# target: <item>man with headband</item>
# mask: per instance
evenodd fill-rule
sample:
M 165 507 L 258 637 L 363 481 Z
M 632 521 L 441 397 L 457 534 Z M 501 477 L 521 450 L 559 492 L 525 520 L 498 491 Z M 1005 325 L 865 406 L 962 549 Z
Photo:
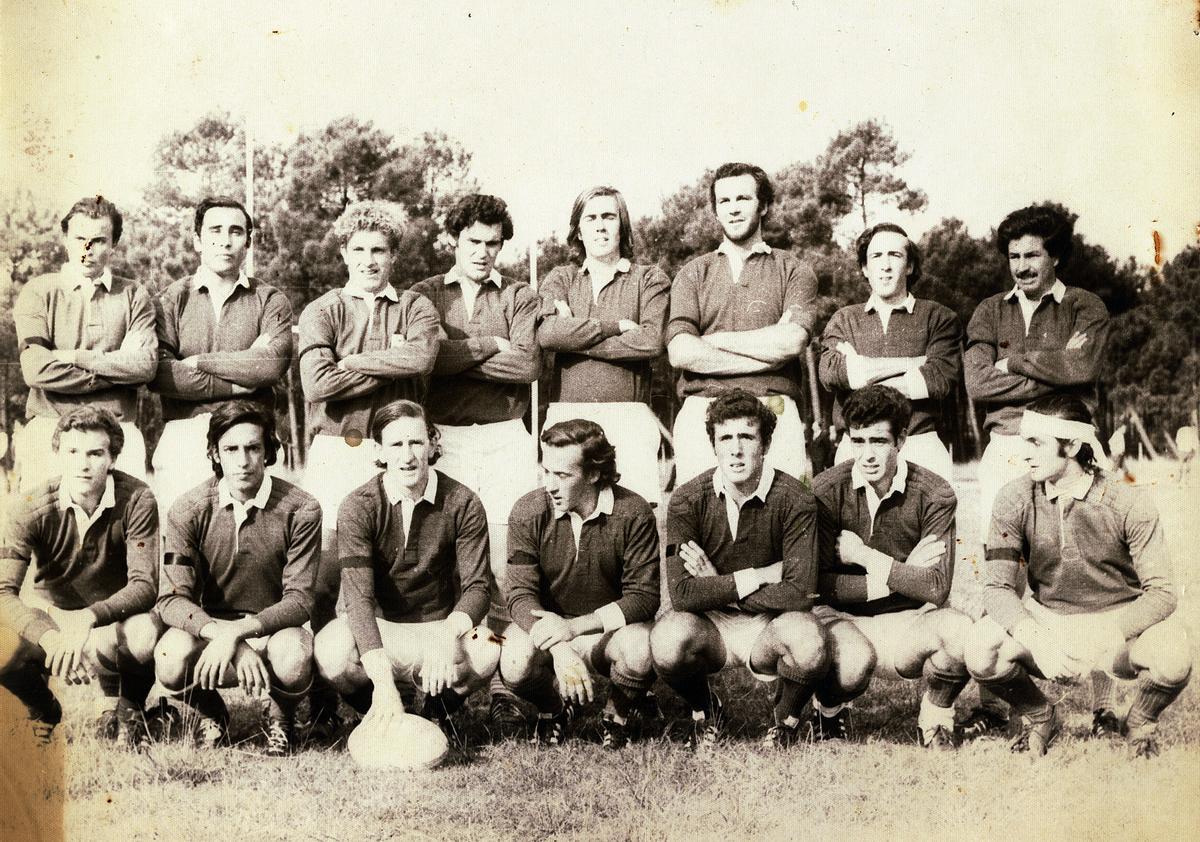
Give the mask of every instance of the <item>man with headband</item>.
M 1159 753 L 1155 732 L 1160 714 L 1186 686 L 1191 670 L 1190 650 L 1181 621 L 1173 616 L 1178 599 L 1169 577 L 1170 562 L 1157 512 L 1144 493 L 1108 474 L 1089 411 L 1080 398 L 1060 395 L 1035 400 L 1023 413 L 1020 427 L 1029 474 L 1006 485 L 996 499 L 987 543 L 984 617 L 975 624 L 964 651 L 966 664 L 974 678 L 1012 706 L 1023 718 L 1023 728 L 1011 747 L 1043 755 L 1062 727 L 1055 708 L 1031 677 L 1068 681 L 1094 670 L 1137 681 L 1137 692 L 1122 727 L 1136 756 L 1149 757 Z M 1027 578 L 1028 592 L 1020 597 L 1022 578 Z

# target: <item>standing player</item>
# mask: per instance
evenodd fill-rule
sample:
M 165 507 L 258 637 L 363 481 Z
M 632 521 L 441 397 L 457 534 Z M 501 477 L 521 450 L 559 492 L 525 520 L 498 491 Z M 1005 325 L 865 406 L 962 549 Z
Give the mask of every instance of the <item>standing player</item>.
M 896 389 L 874 384 L 852 392 L 841 407 L 854 457 L 821 473 L 813 484 L 819 507 L 821 562 L 819 585 L 822 603 L 813 611 L 827 626 L 832 657 L 829 679 L 817 690 L 813 722 L 818 739 L 846 735 L 846 703 L 866 690 L 873 673 L 884 677 L 927 678 L 917 723 L 922 744 L 933 749 L 954 747 L 954 702 L 969 679 L 963 663 L 962 646 L 971 625 L 967 616 L 946 606 L 954 569 L 956 496 L 948 482 L 929 469 L 906 460 L 903 454 L 913 406 Z
M 554 386 L 545 426 L 576 417 L 597 422 L 617 451 L 617 467 L 627 487 L 657 506 L 662 495 L 657 462 L 660 439 L 657 420 L 650 409 L 651 365 L 662 352 L 671 281 L 657 266 L 632 263 L 633 247 L 630 217 L 622 194 L 610 187 L 594 187 L 579 194 L 572 209 L 567 239 L 581 264 L 556 267 L 538 289 L 547 306 L 538 330 L 538 343 L 543 349 L 556 352 Z
M 746 390 L 735 389 L 708 403 L 705 423 L 718 464 L 674 491 L 670 499 L 667 522 L 667 575 L 673 611 L 655 623 L 650 637 L 654 668 L 692 709 L 694 746 L 709 749 L 719 738 L 722 719 L 721 703 L 709 689 L 708 676 L 730 665 L 746 666 L 758 681 L 781 680 L 775 696 L 774 721 L 766 739 L 781 746 L 794 742 L 799 733 L 799 712 L 829 668 L 825 631 L 809 611 L 817 580 L 817 505 L 813 496 L 796 478 L 764 465 L 777 416 Z
M 338 618 L 324 627 L 315 640 L 315 658 L 320 673 L 357 711 L 376 717 L 390 717 L 405 710 L 397 681 L 408 691 L 422 690 L 426 695 L 424 712 L 453 736 L 450 718 L 469 694 L 485 686 L 499 664 L 500 646 L 481 624 L 491 603 L 486 512 L 475 493 L 430 466 L 438 457 L 438 433 L 419 404 L 401 399 L 375 412 L 371 429 L 385 470 L 344 498 L 339 514 L 338 549 L 341 559 L 341 589 Z
M 810 267 L 788 252 L 773 249 L 762 240 L 762 224 L 775 200 L 770 179 L 760 167 L 742 163 L 727 163 L 717 168 L 710 185 L 710 202 L 724 234 L 718 250 L 692 260 L 679 271 L 671 290 L 670 315 L 666 335 L 670 364 L 680 371 L 678 390 L 683 403 L 674 423 L 676 488 L 714 465 L 714 456 L 704 434 L 707 403 L 731 387 L 744 388 L 761 399 L 777 417 L 778 425 L 770 463 L 797 478 L 807 472 L 803 427 L 795 401 L 801 390 L 797 358 L 809 340 L 815 319 L 816 278 Z
M 123 428 L 109 411 L 98 407 L 75 407 L 57 420 L 51 446 L 62 475 L 14 497 L 8 507 L 6 533 L 0 553 L 0 684 L 25 704 L 36 735 L 45 741 L 61 718 L 62 710 L 47 685 L 48 674 L 68 683 L 86 682 L 94 674 L 104 697 L 96 729 L 101 737 L 129 742 L 148 733 L 142 710 L 153 681 L 153 653 L 162 625 L 151 612 L 157 591 L 158 515 L 154 497 L 144 482 L 112 468 L 124 446 Z M 33 589 L 22 599 L 21 585 L 31 563 L 35 571 Z
M 530 385 L 540 374 L 540 355 L 536 340 L 536 324 L 542 301 L 530 287 L 502 277 L 493 267 L 504 243 L 512 237 L 514 227 L 505 202 L 495 196 L 474 194 L 462 198 L 446 217 L 446 231 L 454 245 L 455 264 L 447 273 L 425 280 L 412 288 L 431 300 L 441 320 L 442 333 L 427 402 L 430 417 L 439 427 L 443 452 L 439 469 L 479 494 L 488 516 L 492 570 L 496 586 L 488 623 L 497 633 L 510 623 L 504 601 L 507 519 L 517 499 L 536 483 L 535 443 L 521 420 L 529 407 Z M 492 723 L 499 734 L 512 735 L 525 726 L 523 717 L 497 675 L 492 682 Z
M 537 706 L 539 713 L 533 741 L 558 745 L 566 739 L 574 705 L 592 701 L 592 672 L 611 679 L 610 695 L 602 718 L 603 746 L 614 749 L 626 744 L 628 720 L 655 681 L 650 650 L 650 628 L 660 602 L 659 549 L 656 520 L 647 500 L 617 484 L 616 453 L 598 423 L 576 418 L 549 426 L 543 433 L 543 487 L 524 495 L 510 517 L 508 602 L 514 623 L 505 634 L 500 670 L 507 685 Z
M 1108 329 L 1108 313 L 1101 299 L 1088 291 L 1064 285 L 1056 274 L 1071 258 L 1073 223 L 1061 212 L 1051 207 L 1031 206 L 1010 213 L 998 227 L 997 246 L 1006 259 L 1015 285 L 1008 292 L 987 297 L 978 305 L 968 325 L 964 365 L 967 394 L 986 407 L 985 430 L 990 438 L 978 467 L 980 498 L 979 541 L 987 544 L 993 502 L 1001 487 L 1026 473 L 1023 444 L 1018 431 L 1023 407 L 1034 399 L 1052 394 L 1075 395 L 1093 409 L 1097 400 L 1096 388 Z M 1117 724 L 1112 682 L 1100 672 L 1093 676 L 1095 734 L 1112 734 Z M 1005 715 L 986 700 L 963 729 L 966 736 L 984 733 L 1005 725 Z
M 212 411 L 235 397 L 253 402 L 267 412 L 274 412 L 274 389 L 288 369 L 291 353 L 292 308 L 286 296 L 279 290 L 245 274 L 243 264 L 252 239 L 253 222 L 241 203 L 229 198 L 205 198 L 195 210 L 193 245 L 201 260 L 194 276 L 173 282 L 156 300 L 159 356 L 157 373 L 149 388 L 161 394 L 164 428 L 153 457 L 155 492 L 164 515 L 179 496 L 209 478 L 206 439 Z
M 872 291 L 865 305 L 855 304 L 838 309 L 825 327 L 819 372 L 822 384 L 836 395 L 838 423 L 844 422 L 841 406 L 852 391 L 877 382 L 895 388 L 912 402 L 912 421 L 903 442 L 903 459 L 931 470 L 947 482 L 951 479 L 952 465 L 950 454 L 937 433 L 941 401 L 955 392 L 959 376 L 962 338 L 961 323 L 952 311 L 936 302 L 914 298 L 911 291 L 921 278 L 921 252 L 899 225 L 883 222 L 863 232 L 855 243 L 859 266 Z M 852 459 L 854 450 L 848 436 L 843 435 L 834 464 Z
M 984 594 L 986 615 L 976 623 L 965 654 L 972 675 L 1012 705 L 1025 724 L 1012 748 L 1043 755 L 1061 728 L 1055 709 L 1030 676 L 1054 680 L 1073 679 L 1093 669 L 1137 680 L 1137 691 L 1123 726 L 1135 755 L 1148 757 L 1159 753 L 1155 732 L 1158 718 L 1186 686 L 1191 670 L 1190 650 L 1183 624 L 1173 615 L 1178 599 L 1170 581 L 1170 562 L 1159 518 L 1146 493 L 1099 469 L 1094 461 L 1100 447 L 1088 408 L 1074 395 L 1052 395 L 1030 403 L 1023 412 L 1019 430 L 1026 445 L 1027 475 L 1005 485 L 995 502 L 987 545 L 987 584 Z M 1029 591 L 1022 600 L 1020 590 L 1027 581 Z
M 14 445 L 21 490 L 32 490 L 50 475 L 54 461 L 51 444 L 58 418 L 83 404 L 109 410 L 121 423 L 125 440 L 118 469 L 138 477 L 145 478 L 145 443 L 136 425 L 137 388 L 153 378 L 157 345 L 151 296 L 135 281 L 113 275 L 109 264 L 122 232 L 122 215 L 112 203 L 98 196 L 77 201 L 60 222 L 68 258 L 59 271 L 34 278 L 22 288 L 12 309 L 23 377 L 29 390 L 26 406 L 27 423 Z
M 210 417 L 208 439 L 213 478 L 181 496 L 169 509 L 157 612 L 168 627 L 154 651 L 157 679 L 170 694 L 180 696 L 200 714 L 200 733 L 205 745 L 215 745 L 225 739 L 229 716 L 217 688 L 238 685 L 250 695 L 268 694 L 264 727 L 269 755 L 283 755 L 289 751 L 294 705 L 310 688 L 312 669 L 312 638 L 302 625 L 309 620 L 315 571 L 320 551 L 321 510 L 315 499 L 292 484 L 266 474 L 278 452 L 273 415 L 252 402 L 237 400 L 218 405 Z

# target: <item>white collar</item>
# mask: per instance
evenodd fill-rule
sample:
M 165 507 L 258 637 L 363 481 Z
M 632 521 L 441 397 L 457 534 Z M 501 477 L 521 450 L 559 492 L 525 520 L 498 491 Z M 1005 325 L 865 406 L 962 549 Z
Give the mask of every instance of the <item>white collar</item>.
M 881 312 L 885 309 L 892 311 L 902 309 L 906 310 L 910 315 L 913 311 L 915 306 L 915 298 L 910 292 L 900 304 L 893 305 L 885 302 L 873 293 L 864 306 L 864 312 Z
M 756 254 L 770 254 L 772 250 L 770 246 L 764 241 L 760 240 L 748 250 L 743 250 L 734 246 L 729 240 L 723 239 L 721 243 L 716 250 L 717 253 L 722 254 L 728 257 L 735 251 L 746 251 L 747 255 Z
M 225 479 L 221 478 L 218 482 L 218 505 L 223 508 L 233 506 L 235 510 L 247 511 L 252 508 L 265 509 L 272 490 L 272 476 L 268 473 L 264 477 L 259 489 L 255 496 L 243 503 L 232 496 Z
M 894 493 L 903 494 L 906 488 L 908 469 L 906 460 L 898 455 L 895 475 L 887 492 L 878 499 L 882 500 L 886 499 Z M 856 462 L 851 469 L 852 487 L 857 490 L 865 488 L 869 485 L 866 479 L 861 473 Z
M 599 491 L 595 508 L 589 516 L 585 518 L 581 518 L 581 522 L 587 522 L 596 518 L 601 514 L 611 516 L 614 507 L 615 497 L 613 490 L 611 486 L 606 486 Z M 579 518 L 579 514 L 569 511 L 565 511 L 554 516 L 559 519 L 568 515 Z
M 1094 482 L 1094 475 L 1088 472 L 1084 473 L 1074 478 L 1054 484 L 1048 481 L 1044 483 L 1045 492 L 1048 500 L 1052 502 L 1061 496 L 1068 496 L 1078 500 L 1083 500 Z
M 399 296 L 396 290 L 391 284 L 387 284 L 382 290 L 372 293 L 367 292 L 359 287 L 353 286 L 348 283 L 342 289 L 350 296 L 364 300 L 373 300 L 381 297 L 386 298 L 395 303 L 399 301 Z
M 398 483 L 394 476 L 385 470 L 382 476 L 382 484 L 389 504 L 394 506 L 399 502 L 408 502 L 414 504 L 422 500 L 435 505 L 438 485 L 438 474 L 436 470 L 430 469 L 428 475 L 425 489 L 418 501 L 412 500 L 407 493 Z
M 631 269 L 631 262 L 626 258 L 622 257 L 614 264 L 605 264 L 590 258 L 585 258 L 582 269 L 590 275 L 594 276 L 598 274 L 607 278 L 609 268 L 612 268 L 614 277 L 616 273 L 628 273 Z
M 223 287 L 227 282 L 209 268 L 201 264 L 196 271 L 193 277 L 193 288 L 197 290 L 207 289 L 211 292 L 215 285 L 219 284 Z M 250 285 L 248 277 L 243 270 L 239 270 L 239 276 L 233 287 L 242 287 L 248 289 Z
M 452 284 L 471 280 L 464 275 L 456 264 L 444 275 L 444 284 L 448 286 Z M 490 282 L 498 289 L 502 289 L 502 277 L 498 271 L 493 268 L 485 280 Z
M 757 498 L 764 503 L 775 478 L 775 469 L 765 464 L 756 490 L 745 499 Z M 715 493 L 722 498 L 727 494 L 723 476 L 719 467 L 713 471 L 713 485 Z
M 1066 287 L 1061 280 L 1057 279 L 1048 290 L 1036 300 L 1039 301 L 1047 295 L 1053 296 L 1055 302 L 1061 304 L 1065 295 Z M 1005 300 L 1008 300 L 1019 294 L 1024 300 L 1031 301 L 1015 283 L 1011 290 L 1004 295 Z
M 64 263 L 60 270 L 60 274 L 64 288 L 70 291 L 87 284 L 93 292 L 97 285 L 105 287 L 106 292 L 111 292 L 113 280 L 111 269 L 107 266 L 97 279 L 86 278 L 80 267 L 73 263 Z
M 80 536 L 81 540 L 86 528 L 99 519 L 104 510 L 115 506 L 115 485 L 113 477 L 110 472 L 106 478 L 104 490 L 95 511 L 89 516 L 80 505 L 72 500 L 65 486 L 60 482 L 57 504 L 60 510 L 65 513 L 70 511 L 74 513 L 77 521 L 80 525 Z

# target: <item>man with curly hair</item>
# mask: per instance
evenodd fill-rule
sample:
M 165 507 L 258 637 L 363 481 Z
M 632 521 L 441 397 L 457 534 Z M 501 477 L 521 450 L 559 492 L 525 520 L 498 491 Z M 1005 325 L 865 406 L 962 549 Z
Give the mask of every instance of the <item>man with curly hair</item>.
M 180 495 L 209 478 L 205 436 L 212 411 L 233 398 L 246 399 L 273 413 L 276 388 L 288 369 L 292 351 L 292 307 L 286 295 L 277 288 L 245 274 L 244 261 L 252 240 L 253 221 L 240 202 L 227 197 L 208 197 L 195 209 L 193 243 L 201 262 L 194 275 L 171 283 L 156 300 L 158 347 L 157 372 L 149 387 L 161 396 L 165 424 L 153 457 L 155 493 L 163 514 Z
M 535 442 L 521 421 L 530 403 L 530 384 L 540 375 L 541 361 L 535 333 L 542 300 L 528 285 L 502 277 L 494 266 L 503 244 L 513 236 L 513 222 L 504 201 L 492 195 L 473 194 L 464 197 L 450 210 L 444 226 L 454 248 L 455 263 L 447 273 L 426 279 L 412 288 L 432 301 L 441 322 L 441 334 L 427 402 L 430 417 L 440 428 L 443 456 L 438 468 L 479 494 L 488 515 L 492 571 L 497 585 L 488 622 L 499 633 L 510 620 L 502 595 L 505 584 L 507 520 L 517 499 L 536 484 Z M 493 723 L 498 732 L 509 736 L 523 727 L 523 720 L 498 676 L 493 683 Z
M 53 474 L 55 463 L 51 443 L 58 418 L 79 406 L 95 406 L 109 410 L 123 426 L 125 441 L 118 468 L 135 476 L 145 478 L 145 443 L 136 425 L 137 387 L 153 379 L 157 346 L 152 298 L 138 282 L 113 275 L 109 264 L 122 233 L 122 216 L 116 207 L 102 196 L 78 200 L 60 222 L 68 259 L 57 272 L 35 277 L 22 288 L 12 309 L 20 356 L 20 369 L 29 391 L 26 403 L 26 424 L 13 443 L 21 489 L 32 489 Z

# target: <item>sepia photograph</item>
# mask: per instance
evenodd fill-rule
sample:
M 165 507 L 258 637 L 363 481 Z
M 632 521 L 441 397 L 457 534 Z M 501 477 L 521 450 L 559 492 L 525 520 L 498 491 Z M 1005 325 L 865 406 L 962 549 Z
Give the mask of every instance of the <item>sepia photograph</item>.
M 1200 474 L 1200 6 L 1190 0 L 1063 2 L 720 0 L 282 3 L 0 0 L 0 838 L 7 840 L 584 840 L 1188 838 L 1200 824 L 1200 695 L 1190 680 L 1200 642 Z

